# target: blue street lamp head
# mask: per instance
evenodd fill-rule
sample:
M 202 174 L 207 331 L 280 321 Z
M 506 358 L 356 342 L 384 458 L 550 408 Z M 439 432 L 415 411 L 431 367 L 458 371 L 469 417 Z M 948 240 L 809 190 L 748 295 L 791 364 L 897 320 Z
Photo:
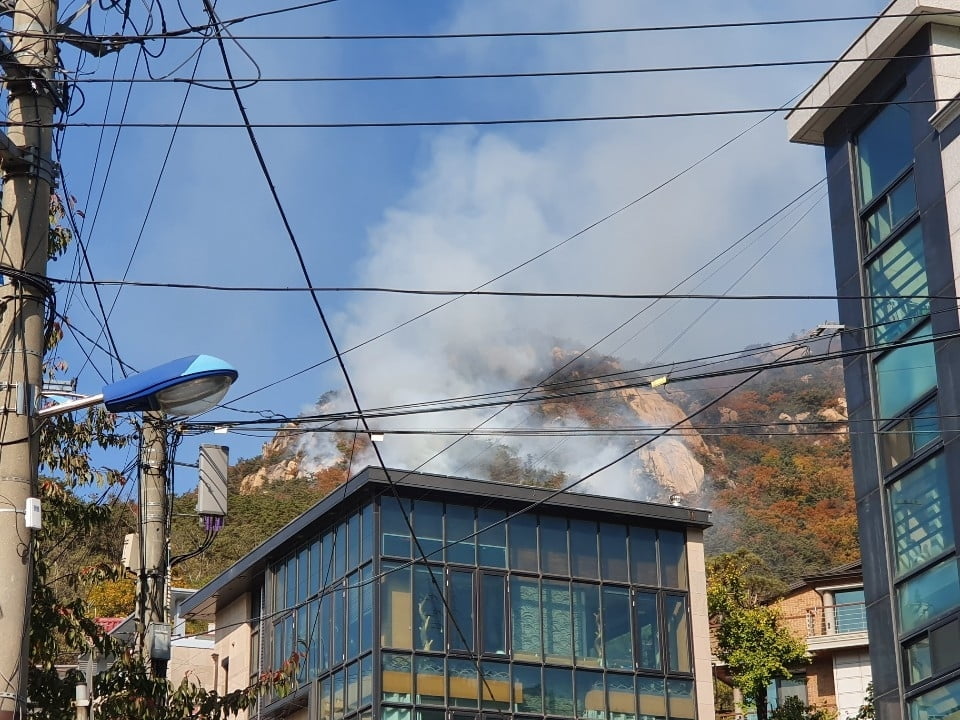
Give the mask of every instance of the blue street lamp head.
M 206 355 L 195 355 L 178 359 L 103 387 L 103 403 L 108 411 L 117 412 L 161 411 L 173 416 L 190 416 L 199 414 L 216 406 L 239 375 L 237 371 L 225 361 Z

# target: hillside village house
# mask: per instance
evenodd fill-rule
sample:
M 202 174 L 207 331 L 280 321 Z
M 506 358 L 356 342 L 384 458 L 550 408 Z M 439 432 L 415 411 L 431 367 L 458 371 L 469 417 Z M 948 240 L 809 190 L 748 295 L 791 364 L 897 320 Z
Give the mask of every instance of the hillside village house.
M 841 333 L 863 568 L 865 603 L 878 720 L 951 718 L 960 715 L 960 571 L 957 554 L 960 508 L 960 443 L 956 442 L 960 412 L 960 318 L 957 279 L 960 268 L 960 0 L 894 0 L 787 115 L 790 140 L 824 147 L 840 320 L 847 330 Z
M 772 708 L 780 707 L 787 696 L 797 696 L 803 703 L 835 711 L 839 720 L 855 717 L 863 704 L 871 678 L 861 564 L 857 562 L 804 578 L 790 587 L 777 604 L 787 625 L 795 635 L 806 643 L 811 664 L 796 670 L 790 679 L 776 681 L 768 690 L 768 702 Z
M 224 670 L 220 690 L 238 689 L 298 651 L 301 657 L 298 689 L 284 698 L 265 698 L 250 716 L 324 720 L 472 720 L 543 717 L 618 720 L 661 718 L 712 720 L 714 716 L 702 535 L 710 520 L 706 511 L 568 492 L 554 495 L 544 489 L 393 470 L 367 468 L 193 595 L 182 607 L 186 616 L 216 622 L 215 649 Z M 537 502 L 535 509 L 511 516 Z

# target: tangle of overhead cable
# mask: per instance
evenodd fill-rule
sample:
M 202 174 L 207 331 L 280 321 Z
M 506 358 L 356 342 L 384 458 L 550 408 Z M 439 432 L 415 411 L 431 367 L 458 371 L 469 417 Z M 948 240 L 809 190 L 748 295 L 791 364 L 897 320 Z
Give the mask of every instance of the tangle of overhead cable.
M 28 286 L 38 292 L 45 307 L 44 336 L 44 348 L 49 347 L 53 331 L 56 326 L 56 295 L 53 285 L 46 277 L 15 268 L 4 264 L 0 264 L 0 276 L 8 277 L 15 283 Z

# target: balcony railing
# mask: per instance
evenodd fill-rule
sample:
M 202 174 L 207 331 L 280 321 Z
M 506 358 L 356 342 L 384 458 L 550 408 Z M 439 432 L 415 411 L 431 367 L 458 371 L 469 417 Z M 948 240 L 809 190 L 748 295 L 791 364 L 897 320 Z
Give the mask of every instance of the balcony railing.
M 861 633 L 867 631 L 865 606 L 863 602 L 853 603 L 821 606 L 807 609 L 802 615 L 788 617 L 784 620 L 794 631 L 808 638 L 819 638 L 854 633 Z

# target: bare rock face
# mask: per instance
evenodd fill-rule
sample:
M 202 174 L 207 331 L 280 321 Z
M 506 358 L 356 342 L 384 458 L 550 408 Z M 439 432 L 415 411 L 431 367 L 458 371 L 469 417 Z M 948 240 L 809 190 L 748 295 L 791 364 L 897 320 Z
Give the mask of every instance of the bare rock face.
M 269 441 L 263 445 L 262 454 L 263 464 L 255 472 L 242 478 L 240 482 L 240 493 L 246 493 L 254 492 L 266 485 L 295 479 L 300 475 L 302 459 L 302 453 L 296 451 L 296 436 L 282 430 Z
M 639 460 L 646 474 L 653 478 L 663 487 L 680 494 L 687 495 L 698 493 L 702 487 L 705 475 L 704 468 L 685 444 L 679 438 L 666 437 L 638 450 Z
M 720 422 L 725 424 L 728 423 L 735 423 L 739 421 L 739 413 L 734 409 L 726 407 L 719 407 L 718 410 L 720 417 Z

